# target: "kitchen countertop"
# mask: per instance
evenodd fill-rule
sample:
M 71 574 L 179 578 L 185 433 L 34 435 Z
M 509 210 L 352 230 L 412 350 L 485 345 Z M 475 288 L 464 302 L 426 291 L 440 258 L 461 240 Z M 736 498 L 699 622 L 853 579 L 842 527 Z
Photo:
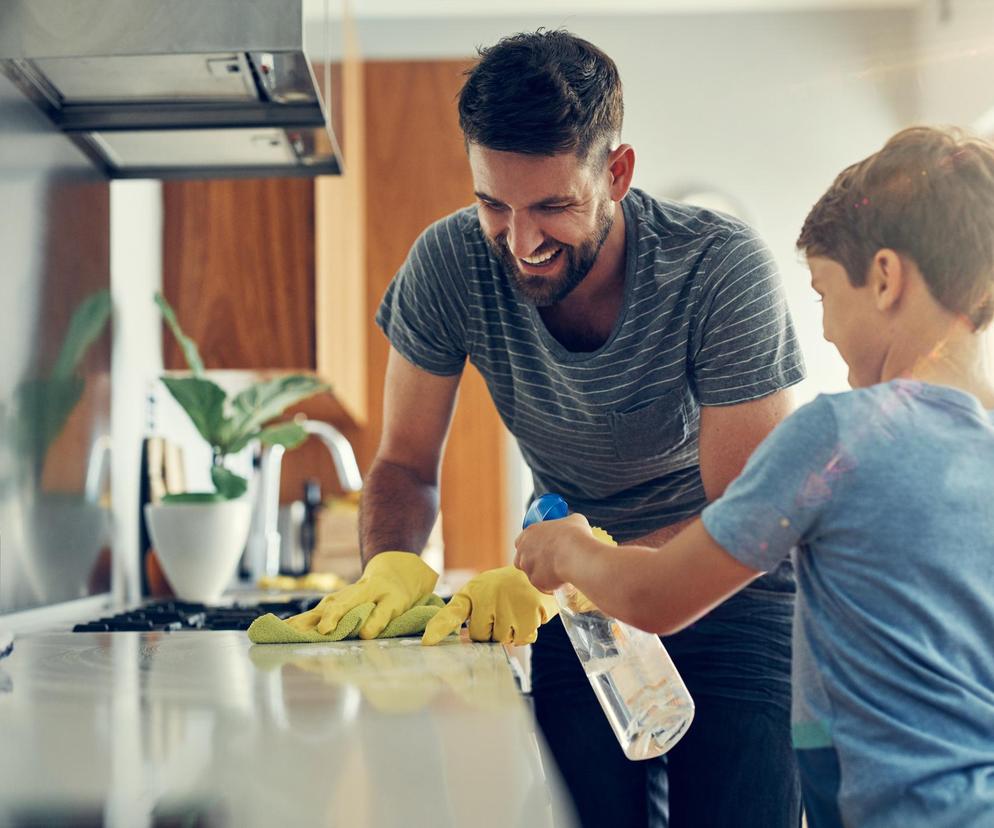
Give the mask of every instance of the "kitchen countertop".
M 551 762 L 540 746 L 527 704 L 517 690 L 503 647 L 453 638 L 435 647 L 422 647 L 417 638 L 296 645 L 251 645 L 244 633 L 191 631 L 168 633 L 38 633 L 16 639 L 12 654 L 0 662 L 0 826 L 59 824 L 246 826 L 298 825 L 387 826 L 547 826 L 572 824 Z

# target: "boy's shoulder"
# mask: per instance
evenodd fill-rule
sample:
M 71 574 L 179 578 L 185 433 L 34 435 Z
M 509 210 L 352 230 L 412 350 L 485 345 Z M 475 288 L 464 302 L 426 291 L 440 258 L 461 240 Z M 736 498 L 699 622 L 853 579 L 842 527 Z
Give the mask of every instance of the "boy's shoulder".
M 894 421 L 915 393 L 914 384 L 909 384 L 904 381 L 893 381 L 844 391 L 818 394 L 814 399 L 799 408 L 786 422 L 797 418 L 796 425 L 819 433 L 832 432 L 835 439 L 840 440 L 854 428 L 861 432 L 876 425 L 887 424 L 894 425 Z
M 894 381 L 846 391 L 818 394 L 815 398 L 801 406 L 777 426 L 772 435 L 779 444 L 788 444 L 799 450 L 810 451 L 821 445 L 837 446 L 855 431 L 862 433 L 878 425 L 894 425 L 893 420 L 921 384 L 904 381 Z
M 977 399 L 964 391 L 909 379 L 897 379 L 869 386 L 837 393 L 821 394 L 786 419 L 776 430 L 786 427 L 784 437 L 791 441 L 794 447 L 810 453 L 819 447 L 833 446 L 840 456 L 859 456 L 867 462 L 873 456 L 880 456 L 890 465 L 896 456 L 905 459 L 924 451 L 926 455 L 942 441 L 959 439 L 958 435 L 980 428 L 987 434 L 994 425 L 994 413 L 985 410 Z M 905 447 L 895 455 L 894 450 L 897 443 Z M 926 434 L 935 435 L 935 440 L 923 439 Z
M 819 394 L 809 405 L 817 404 L 833 413 L 838 420 L 849 420 L 856 418 L 865 422 L 888 423 L 892 425 L 924 408 L 975 414 L 985 420 L 989 418 L 977 399 L 965 391 L 906 378 L 899 378 L 869 386 L 836 393 Z

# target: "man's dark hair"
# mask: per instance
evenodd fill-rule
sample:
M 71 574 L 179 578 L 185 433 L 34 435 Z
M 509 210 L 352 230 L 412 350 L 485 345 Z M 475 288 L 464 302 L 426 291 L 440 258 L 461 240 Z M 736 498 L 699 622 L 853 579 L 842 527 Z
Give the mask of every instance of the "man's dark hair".
M 956 129 L 918 126 L 906 129 L 893 136 L 880 151 L 842 171 L 807 216 L 796 246 L 807 255 L 825 257 L 843 265 L 852 286 L 864 286 L 875 252 L 888 247 L 914 260 L 935 300 L 948 310 L 968 318 L 975 329 L 985 328 L 994 315 L 994 145 Z
M 480 61 L 469 71 L 459 97 L 460 123 L 466 142 L 496 150 L 537 155 L 551 155 L 570 152 L 585 160 L 592 148 L 607 150 L 620 135 L 623 115 L 622 88 L 616 65 L 606 54 L 588 42 L 564 30 L 539 30 L 533 33 L 521 33 L 505 37 L 491 47 L 479 49 Z

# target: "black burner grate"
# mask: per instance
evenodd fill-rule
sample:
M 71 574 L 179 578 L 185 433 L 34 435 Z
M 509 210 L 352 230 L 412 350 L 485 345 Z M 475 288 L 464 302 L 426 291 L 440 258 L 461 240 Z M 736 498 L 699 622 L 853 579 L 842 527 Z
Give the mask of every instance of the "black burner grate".
M 73 632 L 156 631 L 198 630 L 246 630 L 254 619 L 266 613 L 272 613 L 283 619 L 315 607 L 320 598 L 302 598 L 273 602 L 263 602 L 252 604 L 234 604 L 226 606 L 213 606 L 190 602 L 174 601 L 163 601 L 88 623 L 78 624 L 73 628 Z

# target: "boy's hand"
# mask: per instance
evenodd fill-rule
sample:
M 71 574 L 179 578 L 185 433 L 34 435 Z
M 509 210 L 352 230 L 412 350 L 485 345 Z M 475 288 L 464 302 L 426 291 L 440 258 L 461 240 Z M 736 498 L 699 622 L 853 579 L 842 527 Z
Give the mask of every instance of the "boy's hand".
M 536 523 L 523 531 L 515 541 L 516 553 L 514 565 L 524 571 L 534 586 L 545 592 L 552 592 L 570 578 L 564 573 L 566 559 L 572 552 L 593 539 L 591 527 L 584 516 L 574 513 L 565 518 Z

